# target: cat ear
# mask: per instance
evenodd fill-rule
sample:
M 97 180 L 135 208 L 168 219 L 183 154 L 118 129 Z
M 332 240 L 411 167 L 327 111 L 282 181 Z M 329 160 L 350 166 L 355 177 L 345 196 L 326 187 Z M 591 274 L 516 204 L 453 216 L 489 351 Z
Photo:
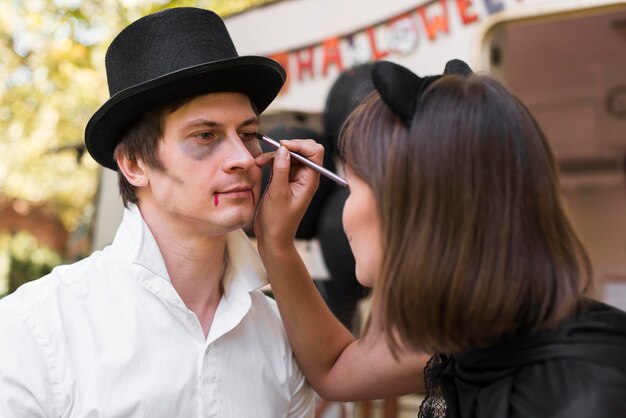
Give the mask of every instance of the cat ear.
M 400 117 L 405 124 L 409 126 L 416 110 L 419 98 L 428 85 L 441 76 L 424 77 L 424 78 L 418 76 L 403 66 L 387 61 L 380 61 L 375 63 L 372 69 L 372 80 L 383 101 L 387 104 L 396 115 Z
M 440 75 L 420 77 L 403 66 L 387 61 L 379 61 L 373 64 L 372 73 L 372 80 L 375 87 L 382 99 L 401 120 L 408 126 L 410 125 L 423 93 L 430 84 L 441 77 Z M 474 73 L 464 61 L 457 59 L 452 59 L 446 64 L 443 75 L 457 75 L 466 76 Z
M 448 61 L 445 67 L 443 75 L 453 75 L 451 74 L 465 76 L 473 74 L 472 69 L 464 61 L 457 59 L 452 60 Z

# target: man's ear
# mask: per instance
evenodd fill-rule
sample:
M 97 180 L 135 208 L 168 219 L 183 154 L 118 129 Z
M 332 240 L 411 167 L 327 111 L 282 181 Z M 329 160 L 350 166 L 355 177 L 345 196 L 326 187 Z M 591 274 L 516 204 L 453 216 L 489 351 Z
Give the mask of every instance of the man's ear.
M 145 169 L 145 165 L 141 159 L 129 158 L 121 153 L 115 157 L 119 169 L 130 184 L 136 187 L 146 187 L 149 183 L 148 177 Z

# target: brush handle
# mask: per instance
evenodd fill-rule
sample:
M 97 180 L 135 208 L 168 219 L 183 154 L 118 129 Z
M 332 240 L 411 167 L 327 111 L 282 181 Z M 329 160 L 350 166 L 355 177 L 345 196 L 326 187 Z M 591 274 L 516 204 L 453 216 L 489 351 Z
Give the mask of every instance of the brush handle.
M 348 182 L 344 179 L 339 176 L 326 168 L 315 163 L 295 152 L 289 151 L 289 153 L 292 157 L 321 174 L 334 181 L 338 184 L 344 187 L 348 187 Z M 257 134 L 257 137 L 261 140 L 275 147 L 276 148 L 280 148 L 280 143 L 277 141 L 262 134 Z

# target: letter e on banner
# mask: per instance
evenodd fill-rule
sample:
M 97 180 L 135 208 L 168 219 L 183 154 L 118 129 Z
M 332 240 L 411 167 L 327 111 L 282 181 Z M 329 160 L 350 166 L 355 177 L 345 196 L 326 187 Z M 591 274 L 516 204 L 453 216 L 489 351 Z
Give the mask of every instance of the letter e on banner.
M 465 25 L 472 23 L 478 20 L 478 15 L 469 10 L 473 5 L 471 0 L 456 0 L 457 6 L 462 20 Z

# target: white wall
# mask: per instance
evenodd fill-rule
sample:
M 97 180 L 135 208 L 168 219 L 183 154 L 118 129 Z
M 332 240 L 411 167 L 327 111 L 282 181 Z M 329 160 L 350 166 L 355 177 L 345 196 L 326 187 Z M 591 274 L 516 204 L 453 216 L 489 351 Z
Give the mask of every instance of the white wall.
M 97 250 L 101 249 L 112 242 L 123 215 L 123 207 L 122 200 L 119 194 L 119 190 L 117 182 L 117 172 L 104 168 L 100 168 L 100 174 L 99 185 L 97 194 L 95 216 L 92 234 L 92 242 L 91 246 L 92 250 Z
M 292 72 L 288 91 L 278 97 L 268 109 L 320 112 L 329 89 L 339 72 L 334 66 L 324 77 L 321 73 L 323 51 L 320 45 L 324 40 L 354 33 L 355 44 L 360 46 L 358 55 L 349 47 L 346 39 L 342 37 L 341 46 L 344 68 L 367 59 L 368 42 L 363 30 L 375 26 L 377 47 L 381 50 L 394 50 L 392 36 L 397 35 L 406 35 L 406 31 L 386 25 L 390 19 L 408 11 L 417 37 L 416 46 L 406 53 L 392 52 L 385 58 L 402 64 L 423 75 L 440 73 L 448 59 L 457 58 L 465 60 L 476 70 L 488 69 L 487 55 L 482 47 L 487 29 L 496 21 L 504 16 L 523 15 L 533 13 L 551 13 L 557 10 L 574 10 L 594 5 L 624 3 L 619 0 L 467 0 L 461 3 L 454 0 L 445 0 L 449 25 L 447 33 L 439 32 L 434 40 L 429 39 L 423 21 L 415 9 L 426 6 L 426 16 L 430 19 L 444 14 L 440 0 L 287 0 L 255 9 L 226 19 L 226 23 L 240 55 L 267 55 L 304 48 L 312 44 L 318 45 L 315 50 L 316 76 L 299 81 Z M 458 4 L 466 4 L 465 16 L 476 16 L 471 22 L 465 23 Z M 294 66 L 293 54 L 289 60 L 290 71 Z
M 594 276 L 598 285 L 596 290 L 597 296 L 626 310 L 626 178 L 621 185 L 565 191 L 563 197 L 566 210 L 575 230 L 588 252 L 594 268 Z
M 542 127 L 558 159 L 562 162 L 578 162 L 580 167 L 599 161 L 612 161 L 618 163 L 626 158 L 626 118 L 617 117 L 607 110 L 606 99 L 616 86 L 626 86 L 626 40 L 622 34 L 614 29 L 614 22 L 626 20 L 626 7 L 593 9 L 585 13 L 564 14 L 548 19 L 534 19 L 505 22 L 490 33 L 490 42 L 501 48 L 503 60 L 496 73 L 527 105 Z M 594 269 L 597 286 L 595 296 L 626 309 L 626 171 L 617 169 L 593 170 L 589 168 L 565 171 L 560 175 L 564 203 L 573 226 L 589 253 Z
M 448 23 L 448 33 L 440 32 L 434 40 L 430 40 L 416 8 L 432 2 L 421 0 L 292 0 L 277 3 L 228 18 L 226 23 L 240 55 L 267 55 L 302 48 L 311 44 L 319 44 L 326 39 L 337 36 L 342 36 L 357 31 L 354 38 L 357 43 L 368 44 L 363 29 L 387 20 L 405 12 L 410 12 L 410 18 L 417 32 L 417 46 L 409 54 L 392 53 L 386 58 L 404 65 L 424 75 L 441 73 L 446 62 L 453 57 L 463 59 L 475 68 L 479 66 L 480 40 L 478 34 L 489 16 L 486 4 L 496 5 L 501 4 L 505 11 L 547 1 L 545 0 L 468 0 L 465 15 L 476 15 L 476 21 L 464 25 L 456 1 L 446 0 Z M 269 109 L 317 112 L 322 111 L 328 90 L 339 73 L 333 66 L 325 77 L 321 75 L 300 82 L 292 75 L 289 90 L 277 98 Z M 383 51 L 392 47 L 388 37 L 392 34 L 387 25 L 376 27 L 377 45 Z M 346 69 L 362 58 L 353 58 L 345 38 L 341 45 Z M 444 14 L 439 1 L 428 5 L 427 14 L 429 18 Z M 323 50 L 319 46 L 315 51 L 316 68 L 321 72 Z

